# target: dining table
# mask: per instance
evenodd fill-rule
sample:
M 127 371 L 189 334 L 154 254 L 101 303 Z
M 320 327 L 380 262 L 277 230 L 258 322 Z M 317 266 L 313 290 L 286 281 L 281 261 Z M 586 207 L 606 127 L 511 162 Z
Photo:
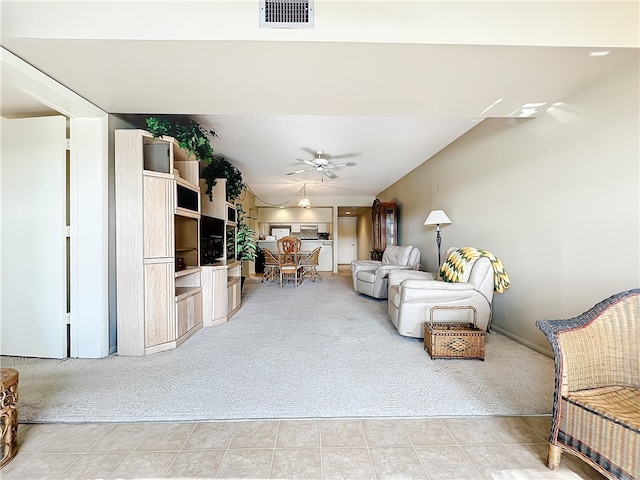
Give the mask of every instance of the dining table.
M 265 267 L 262 281 L 266 280 L 273 284 L 280 276 L 279 268 L 280 261 L 278 252 L 272 252 L 267 249 L 262 249 L 268 251 L 268 254 L 265 253 Z M 306 259 L 311 255 L 312 251 L 301 251 L 294 253 L 295 264 L 301 269 L 301 262 Z M 298 277 L 298 283 L 302 283 L 302 277 Z

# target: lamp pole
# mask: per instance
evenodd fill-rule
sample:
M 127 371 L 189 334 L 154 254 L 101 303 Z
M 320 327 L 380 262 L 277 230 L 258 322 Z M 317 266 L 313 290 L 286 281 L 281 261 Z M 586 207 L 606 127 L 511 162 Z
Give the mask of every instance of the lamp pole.
M 429 213 L 423 225 L 436 225 L 436 239 L 438 254 L 438 268 L 440 267 L 441 255 L 441 240 L 440 225 L 451 224 L 451 220 L 449 218 L 443 210 L 434 210 Z
M 440 224 L 436 224 L 436 239 L 438 254 L 438 269 L 440 265 L 441 255 L 441 241 L 440 228 Z

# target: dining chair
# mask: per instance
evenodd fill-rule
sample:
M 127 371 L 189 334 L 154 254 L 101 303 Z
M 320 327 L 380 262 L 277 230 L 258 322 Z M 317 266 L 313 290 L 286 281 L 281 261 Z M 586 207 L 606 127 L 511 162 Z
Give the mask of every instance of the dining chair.
M 302 267 L 300 266 L 299 259 L 299 253 L 301 245 L 301 240 L 290 236 L 285 236 L 277 240 L 278 250 L 278 263 L 280 282 L 280 287 L 283 288 L 284 281 L 285 277 L 293 278 L 294 283 L 294 287 L 297 288 L 299 279 L 299 273 Z
M 266 248 L 262 248 L 264 255 L 265 260 L 264 264 L 264 268 L 263 277 L 261 281 L 263 283 L 265 279 L 272 283 L 279 277 L 279 266 L 277 256 L 277 254 L 275 254 L 270 250 Z
M 308 255 L 301 259 L 300 264 L 302 268 L 302 279 L 309 277 L 314 283 L 316 279 L 321 277 L 317 269 L 319 262 L 319 256 L 321 247 L 317 247 L 312 251 Z

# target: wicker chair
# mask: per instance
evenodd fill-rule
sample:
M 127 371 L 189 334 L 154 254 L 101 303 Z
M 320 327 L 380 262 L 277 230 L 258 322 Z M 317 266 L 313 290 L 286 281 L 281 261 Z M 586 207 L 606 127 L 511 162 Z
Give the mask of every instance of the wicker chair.
M 302 267 L 302 279 L 307 278 L 311 278 L 312 281 L 315 282 L 316 278 L 321 278 L 320 274 L 317 270 L 319 263 L 319 256 L 321 247 L 316 247 L 309 255 L 301 260 L 300 264 Z
M 279 278 L 279 273 L 278 260 L 273 252 L 266 248 L 262 248 L 264 255 L 265 260 L 264 265 L 264 269 L 262 281 L 266 280 L 272 283 Z
M 593 466 L 608 478 L 635 480 L 640 479 L 640 288 L 617 294 L 599 303 L 582 315 L 566 320 L 538 320 L 536 324 L 548 339 L 554 350 L 556 379 L 548 463 L 550 470 L 558 467 L 563 449 L 576 455 Z

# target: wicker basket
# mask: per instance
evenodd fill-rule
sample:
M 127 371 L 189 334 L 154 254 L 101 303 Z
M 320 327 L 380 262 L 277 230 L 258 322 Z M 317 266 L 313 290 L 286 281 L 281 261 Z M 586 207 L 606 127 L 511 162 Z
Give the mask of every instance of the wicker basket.
M 477 312 L 475 308 L 471 306 L 452 306 L 448 307 L 438 306 L 432 308 L 430 312 L 430 320 L 424 324 L 424 341 L 425 347 L 432 359 L 440 358 L 457 359 L 475 359 L 484 360 L 485 342 L 485 332 L 479 329 L 476 324 Z M 433 319 L 434 311 L 440 309 L 469 309 L 473 311 L 473 323 L 458 324 L 454 323 L 434 323 Z
M 14 458 L 17 452 L 18 418 L 17 404 L 18 400 L 18 388 L 19 374 L 17 370 L 9 368 L 2 368 L 0 371 L 0 430 L 2 433 L 2 437 L 0 441 L 0 470 L 10 461 Z

